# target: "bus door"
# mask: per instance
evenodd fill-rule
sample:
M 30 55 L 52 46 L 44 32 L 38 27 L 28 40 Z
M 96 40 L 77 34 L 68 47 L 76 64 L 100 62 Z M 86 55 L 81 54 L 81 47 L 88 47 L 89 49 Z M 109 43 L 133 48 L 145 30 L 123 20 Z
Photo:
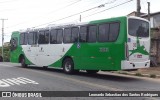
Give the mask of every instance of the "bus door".
M 26 54 L 25 54 L 28 59 L 34 64 L 37 64 L 36 57 L 36 53 L 38 52 L 36 52 L 38 44 L 37 46 L 37 32 L 36 31 L 32 31 L 28 33 L 28 45 L 26 49 L 24 49 Z
M 78 69 L 80 65 L 80 60 L 81 62 L 80 57 L 80 42 L 79 44 L 78 39 L 79 27 L 75 26 L 71 27 L 68 27 L 64 28 L 63 44 L 63 47 L 62 51 L 64 55 L 67 51 L 67 54 L 64 56 L 68 56 L 72 57 L 73 62 L 74 60 L 74 66 L 75 64 L 74 68 L 77 69 Z
M 51 48 L 49 46 L 49 30 L 42 30 L 37 33 L 38 40 L 38 44 L 36 52 L 36 61 L 38 66 L 47 66 L 50 61 L 50 56 L 49 52 L 52 50 L 50 50 Z
M 80 44 L 80 48 L 79 48 L 81 60 L 79 61 L 81 62 L 80 65 L 80 69 L 89 70 L 94 70 L 99 69 L 99 64 L 98 66 L 99 59 L 98 61 L 99 57 L 96 56 L 98 56 L 99 48 L 97 44 L 96 35 L 97 37 L 97 26 L 95 25 L 88 25 L 86 26 L 81 26 L 80 29 L 79 40 Z

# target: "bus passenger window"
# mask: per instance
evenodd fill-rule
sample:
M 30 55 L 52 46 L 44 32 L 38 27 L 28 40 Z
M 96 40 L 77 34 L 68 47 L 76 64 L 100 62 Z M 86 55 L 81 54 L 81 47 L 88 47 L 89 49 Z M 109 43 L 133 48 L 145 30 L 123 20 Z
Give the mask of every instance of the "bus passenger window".
M 53 29 L 50 31 L 50 43 L 52 44 L 56 44 L 57 43 L 56 39 L 57 35 L 57 30 Z
M 20 36 L 20 45 L 27 45 L 27 33 L 21 33 Z
M 24 36 L 25 37 L 24 40 L 24 45 L 27 45 L 28 40 L 27 36 L 28 38 L 28 33 L 25 33 Z
M 97 27 L 98 26 L 93 25 L 91 26 L 89 26 L 89 31 L 87 37 L 88 35 L 87 39 L 89 39 L 86 41 L 93 43 L 91 42 L 96 42 L 96 35 L 97 31 L 96 33 Z
M 87 27 L 86 26 L 82 26 L 80 27 L 79 40 L 81 42 L 86 42 L 87 40 L 86 36 L 87 38 Z
M 63 40 L 64 38 L 63 42 L 66 43 L 71 43 L 72 42 L 71 39 L 71 28 L 65 28 L 64 31 L 64 36 Z
M 45 33 L 45 44 L 48 44 L 49 42 L 49 30 L 46 30 Z
M 98 42 L 107 42 L 108 41 L 109 33 L 109 24 L 101 24 L 103 25 L 99 25 L 99 29 Z
M 49 31 L 47 30 L 45 31 L 40 31 L 38 34 L 38 44 L 48 44 L 49 42 Z
M 63 40 L 63 30 L 62 29 L 58 29 L 57 32 L 57 44 L 61 44 Z
M 73 27 L 72 30 L 72 42 L 74 43 L 78 42 L 78 38 L 79 28 L 77 27 Z
M 37 42 L 37 32 L 29 32 L 28 35 L 28 44 L 31 45 L 38 43 Z
M 24 37 L 25 39 L 24 33 L 21 33 L 20 36 L 20 45 L 23 45 L 24 43 Z
M 110 32 L 109 37 L 109 41 L 116 41 L 117 38 L 119 33 L 119 23 L 111 23 L 110 26 Z

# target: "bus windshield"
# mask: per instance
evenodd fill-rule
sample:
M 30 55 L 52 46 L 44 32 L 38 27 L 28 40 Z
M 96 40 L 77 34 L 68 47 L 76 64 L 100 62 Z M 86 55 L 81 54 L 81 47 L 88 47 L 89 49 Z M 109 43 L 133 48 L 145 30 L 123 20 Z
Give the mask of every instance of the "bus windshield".
M 145 21 L 138 19 L 129 19 L 128 24 L 128 26 L 129 30 L 128 28 L 129 35 L 139 37 L 149 37 L 149 23 Z

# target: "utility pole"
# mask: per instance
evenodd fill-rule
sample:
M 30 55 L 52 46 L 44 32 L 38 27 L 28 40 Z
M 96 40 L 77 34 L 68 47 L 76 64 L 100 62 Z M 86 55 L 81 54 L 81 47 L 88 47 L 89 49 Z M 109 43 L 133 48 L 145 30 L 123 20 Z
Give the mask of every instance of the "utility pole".
M 140 11 L 141 9 L 140 0 L 137 0 L 137 11 L 136 16 L 140 17 Z
M 148 19 L 150 22 L 150 2 L 146 2 L 148 3 Z
M 1 20 L 2 20 L 2 58 L 4 62 L 4 53 L 3 50 L 4 52 L 3 48 L 4 36 L 4 20 L 8 20 L 7 19 L 0 19 Z

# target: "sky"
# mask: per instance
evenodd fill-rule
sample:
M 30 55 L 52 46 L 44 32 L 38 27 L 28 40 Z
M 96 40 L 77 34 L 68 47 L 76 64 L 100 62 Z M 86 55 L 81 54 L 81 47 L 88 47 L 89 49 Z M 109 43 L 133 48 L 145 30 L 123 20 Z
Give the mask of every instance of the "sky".
M 73 23 L 79 23 L 80 21 L 80 14 L 81 16 L 81 22 L 87 22 L 93 20 L 97 20 L 107 18 L 122 16 L 124 16 L 134 11 L 136 11 L 136 1 L 138 0 L 0 0 L 0 19 L 6 19 L 8 19 L 4 21 L 4 42 L 8 42 L 10 41 L 11 33 L 14 31 L 24 30 L 28 28 L 39 28 L 54 25 L 52 24 Z M 160 11 L 160 6 L 159 8 L 160 0 L 141 0 L 141 12 L 147 13 L 148 5 L 147 7 L 147 2 L 151 3 L 150 9 L 151 13 L 158 12 Z M 2 37 L 2 29 L 2 21 L 0 20 L 0 45 L 2 45 L 1 39 Z

